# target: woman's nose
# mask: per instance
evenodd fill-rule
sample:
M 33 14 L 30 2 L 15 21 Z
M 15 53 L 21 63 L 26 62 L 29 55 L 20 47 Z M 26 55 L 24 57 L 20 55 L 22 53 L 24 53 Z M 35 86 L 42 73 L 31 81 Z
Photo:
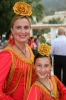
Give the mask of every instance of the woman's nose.
M 21 30 L 22 33 L 25 33 L 25 29 L 23 27 Z

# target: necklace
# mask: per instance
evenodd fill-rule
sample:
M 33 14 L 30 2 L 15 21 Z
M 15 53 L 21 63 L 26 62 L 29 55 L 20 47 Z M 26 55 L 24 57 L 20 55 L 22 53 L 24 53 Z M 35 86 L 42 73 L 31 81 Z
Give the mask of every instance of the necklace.
M 55 95 L 55 94 L 48 89 L 45 84 L 44 84 L 39 80 L 37 78 L 36 82 L 37 81 L 45 87 L 50 93 L 51 97 L 53 97 L 54 99 Z M 50 84 L 50 83 L 49 82 L 49 84 Z M 51 85 L 50 86 L 51 88 Z
M 25 54 L 15 43 L 15 45 L 22 53 L 25 57 L 26 59 L 26 47 L 25 50 Z

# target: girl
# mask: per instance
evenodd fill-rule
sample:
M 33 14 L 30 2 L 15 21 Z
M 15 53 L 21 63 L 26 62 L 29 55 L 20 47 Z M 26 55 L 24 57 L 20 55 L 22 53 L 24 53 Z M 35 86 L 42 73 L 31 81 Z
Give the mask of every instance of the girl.
M 36 74 L 36 80 L 31 87 L 28 92 L 26 98 L 26 100 L 66 100 L 66 88 L 62 83 L 55 75 L 51 76 L 51 73 L 50 75 L 52 68 L 52 60 L 50 54 L 50 48 L 48 44 L 45 44 L 43 43 L 39 45 L 38 48 L 38 52 L 35 56 L 34 61 L 34 66 Z

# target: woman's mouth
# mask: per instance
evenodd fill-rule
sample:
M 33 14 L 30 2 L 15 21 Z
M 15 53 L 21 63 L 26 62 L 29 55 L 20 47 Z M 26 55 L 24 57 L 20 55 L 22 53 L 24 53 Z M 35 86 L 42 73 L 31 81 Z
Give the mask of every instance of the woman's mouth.
M 20 35 L 19 34 L 20 38 L 25 38 L 27 36 L 25 35 Z

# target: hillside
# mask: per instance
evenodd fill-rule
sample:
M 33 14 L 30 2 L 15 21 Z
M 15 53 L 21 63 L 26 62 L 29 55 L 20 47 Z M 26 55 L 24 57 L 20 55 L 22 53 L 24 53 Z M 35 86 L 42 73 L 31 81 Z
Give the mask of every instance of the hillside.
M 47 15 L 52 14 L 56 11 L 61 11 L 66 10 L 66 0 L 41 0 L 41 4 L 45 7 L 45 12 L 43 13 Z

